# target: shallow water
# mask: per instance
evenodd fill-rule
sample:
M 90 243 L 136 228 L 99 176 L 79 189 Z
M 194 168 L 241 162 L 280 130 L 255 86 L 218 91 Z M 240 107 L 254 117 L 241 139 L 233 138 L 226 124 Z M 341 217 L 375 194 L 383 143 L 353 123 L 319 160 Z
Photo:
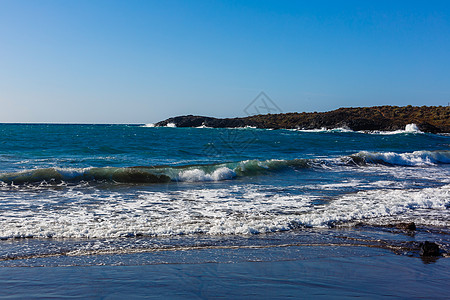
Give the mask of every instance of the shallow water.
M 433 263 L 424 264 L 421 260 L 393 254 L 377 248 L 357 247 L 302 247 L 293 246 L 266 249 L 238 250 L 234 249 L 214 250 L 190 250 L 187 255 L 198 258 L 221 257 L 222 262 L 199 262 L 117 266 L 113 265 L 81 267 L 77 266 L 33 268 L 0 268 L 0 276 L 1 296 L 18 299 L 29 298 L 111 298 L 116 299 L 128 297 L 138 298 L 205 299 L 213 298 L 264 299 L 304 298 L 341 299 L 352 297 L 377 298 L 386 297 L 417 299 L 423 298 L 444 299 L 448 297 L 448 281 L 450 277 L 450 261 L 444 258 Z M 169 254 L 179 260 L 186 255 L 185 251 L 176 251 Z M 271 261 L 257 260 L 262 257 L 271 257 Z M 145 254 L 141 259 L 155 254 Z
M 254 261 L 265 262 L 272 266 L 290 264 L 286 260 L 298 261 L 299 255 L 310 261 L 324 261 L 337 249 L 350 262 L 353 251 L 371 256 L 375 252 L 390 258 L 398 256 L 419 263 L 419 244 L 426 240 L 437 242 L 444 257 L 435 262 L 441 264 L 450 249 L 450 136 L 401 131 L 390 133 L 366 133 L 343 130 L 319 130 L 313 131 L 242 129 L 180 128 L 159 128 L 129 125 L 86 125 L 0 124 L 0 266 L 5 273 L 17 267 L 43 267 L 62 272 L 61 266 L 73 266 L 77 272 L 86 266 L 98 271 L 95 266 L 143 266 L 137 273 L 151 265 L 173 272 L 166 264 L 174 264 L 191 271 L 206 263 L 218 264 L 233 273 L 232 263 L 255 268 Z M 415 222 L 419 230 L 412 232 L 396 229 L 394 225 L 401 222 Z M 230 281 L 236 283 L 236 274 L 229 273 Z

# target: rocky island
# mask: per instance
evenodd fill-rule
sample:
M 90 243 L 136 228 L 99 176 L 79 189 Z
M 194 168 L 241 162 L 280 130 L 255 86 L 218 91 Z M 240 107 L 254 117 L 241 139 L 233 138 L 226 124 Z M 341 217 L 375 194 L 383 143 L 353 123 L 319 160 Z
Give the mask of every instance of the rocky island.
M 401 107 L 395 106 L 377 106 L 375 107 L 341 108 L 329 112 L 297 113 L 288 113 L 257 115 L 235 118 L 219 118 L 189 115 L 170 118 L 155 124 L 155 126 L 197 127 L 202 126 L 216 128 L 233 128 L 250 126 L 252 127 L 268 129 L 322 129 L 345 128 L 356 131 L 389 131 L 405 129 L 406 124 L 416 124 L 421 131 L 432 133 L 450 133 L 450 106 L 420 106 L 422 107 L 408 106 Z

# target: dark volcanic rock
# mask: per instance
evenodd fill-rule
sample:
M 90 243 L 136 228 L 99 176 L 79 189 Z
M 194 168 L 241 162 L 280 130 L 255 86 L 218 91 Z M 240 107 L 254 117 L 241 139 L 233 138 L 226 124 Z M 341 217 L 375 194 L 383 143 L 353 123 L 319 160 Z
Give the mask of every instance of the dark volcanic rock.
M 170 123 L 174 123 L 178 127 L 193 127 L 204 126 L 216 128 L 232 128 L 250 126 L 259 128 L 282 129 L 280 128 L 291 129 L 295 128 L 304 129 L 316 129 L 325 128 L 329 129 L 343 127 L 356 131 L 371 131 L 375 130 L 384 131 L 388 131 L 404 129 L 407 124 L 416 124 L 421 131 L 433 133 L 446 133 L 450 132 L 450 106 L 429 107 L 425 106 L 419 107 L 408 106 L 404 107 L 390 106 L 379 106 L 377 107 L 341 108 L 333 111 L 318 113 L 293 113 L 277 114 L 257 115 L 240 118 L 227 118 L 223 119 L 201 116 L 195 116 L 191 115 L 175 117 L 156 123 L 156 126 L 165 126 Z
M 440 251 L 439 247 L 436 243 L 425 241 L 425 242 L 420 244 L 420 255 L 423 256 L 438 256 L 440 255 Z
M 411 223 L 399 223 L 394 226 L 399 229 L 414 231 L 415 229 L 416 231 L 416 226 L 414 222 L 409 222 Z

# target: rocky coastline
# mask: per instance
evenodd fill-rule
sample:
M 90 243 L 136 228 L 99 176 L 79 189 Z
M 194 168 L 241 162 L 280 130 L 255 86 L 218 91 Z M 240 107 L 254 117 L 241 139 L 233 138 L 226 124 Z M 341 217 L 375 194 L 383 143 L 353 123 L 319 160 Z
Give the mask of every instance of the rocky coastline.
M 265 129 L 319 129 L 324 128 L 328 129 L 339 128 L 344 128 L 356 131 L 386 131 L 403 130 L 407 124 L 416 124 L 420 131 L 432 133 L 450 133 L 450 106 L 406 106 L 402 107 L 394 106 L 377 106 L 375 107 L 341 108 L 331 111 L 326 112 L 298 113 L 288 113 L 257 115 L 234 118 L 219 118 L 189 115 L 173 117 L 157 123 L 154 126 L 198 127 L 224 128 L 253 127 Z

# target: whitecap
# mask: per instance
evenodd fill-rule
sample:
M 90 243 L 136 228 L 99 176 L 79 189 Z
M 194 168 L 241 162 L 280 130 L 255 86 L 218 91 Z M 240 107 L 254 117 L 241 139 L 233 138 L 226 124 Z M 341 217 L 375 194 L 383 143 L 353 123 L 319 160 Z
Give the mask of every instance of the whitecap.
M 406 125 L 404 130 L 386 131 L 359 131 L 362 133 L 374 134 L 385 135 L 392 135 L 410 133 L 414 133 L 419 134 L 417 133 L 422 133 L 424 132 L 420 131 L 417 125 L 413 123 Z
M 370 162 L 374 163 L 381 162 L 394 165 L 413 166 L 423 166 L 439 164 L 446 164 L 450 163 L 450 151 L 417 151 L 406 153 L 382 152 L 375 152 L 361 151 L 356 155 L 363 158 L 366 162 Z
M 203 170 L 199 169 L 194 169 L 182 171 L 178 176 L 179 181 L 193 182 L 208 181 L 218 181 L 232 179 L 236 177 L 236 173 L 232 170 L 226 167 L 222 167 L 215 170 L 211 173 L 207 173 Z

